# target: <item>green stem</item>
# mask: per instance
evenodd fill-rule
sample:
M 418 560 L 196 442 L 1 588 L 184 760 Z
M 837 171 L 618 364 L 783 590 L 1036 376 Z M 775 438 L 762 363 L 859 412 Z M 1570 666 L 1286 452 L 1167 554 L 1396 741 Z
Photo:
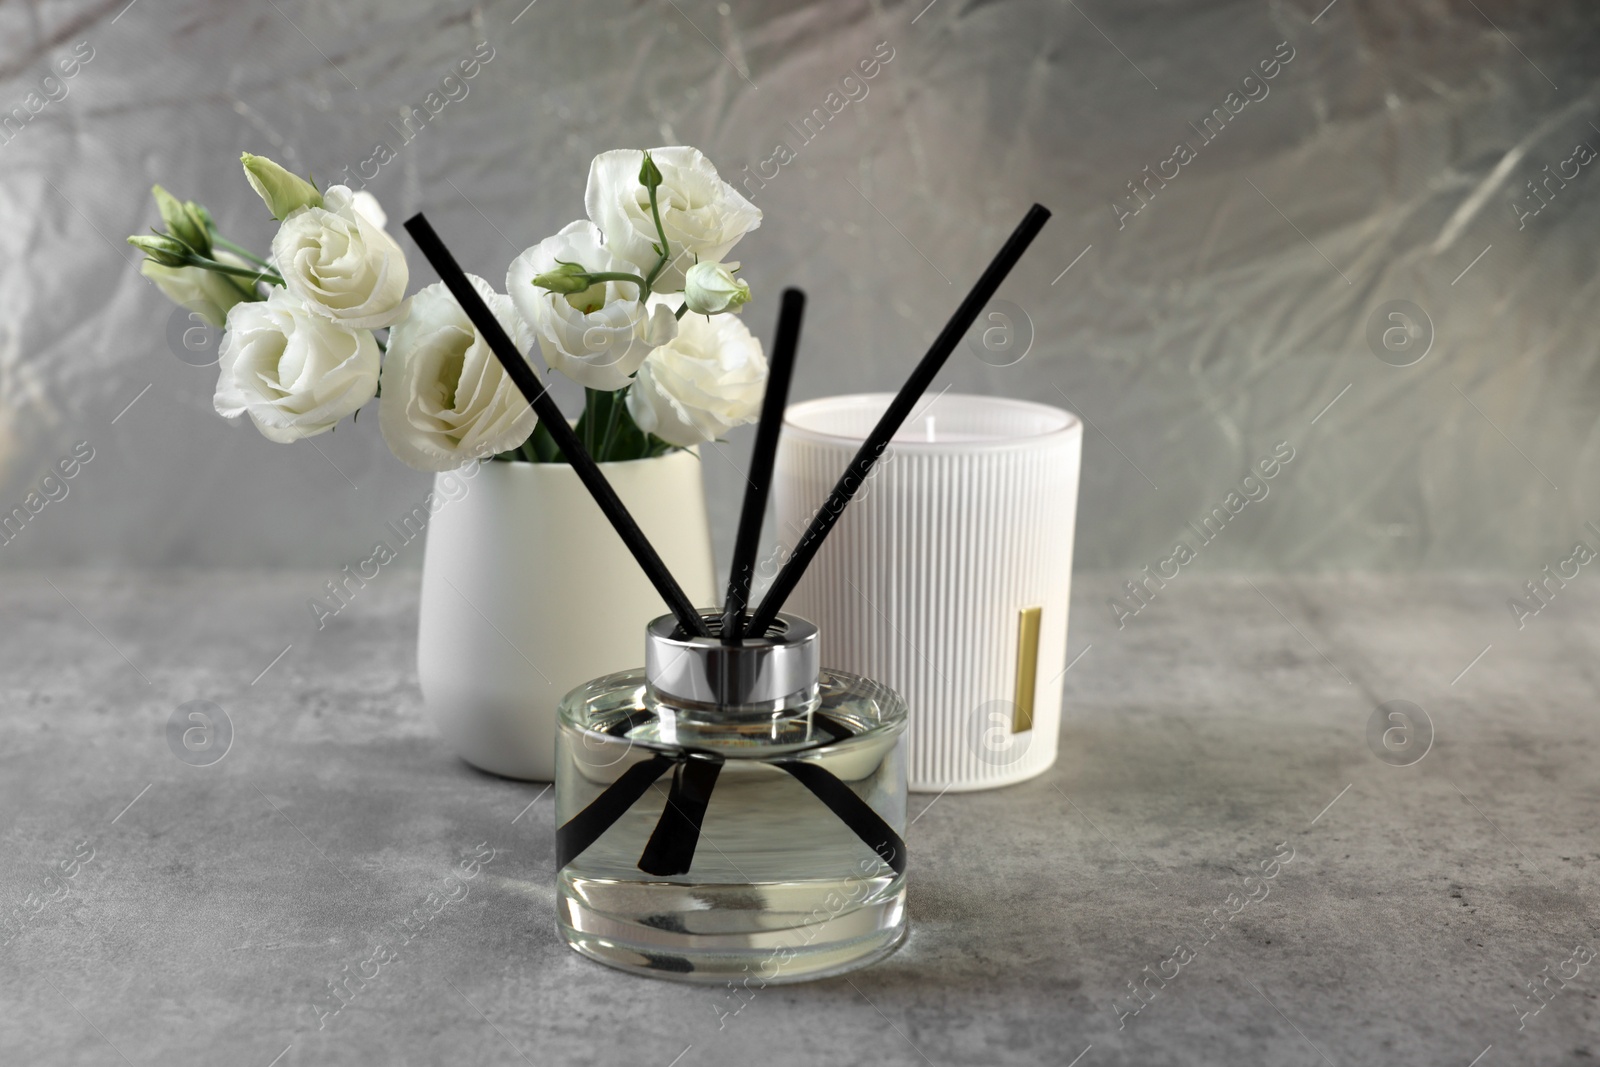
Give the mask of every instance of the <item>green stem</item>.
M 191 254 L 188 258 L 187 265 L 203 268 L 215 273 L 258 281 L 264 280 L 282 286 L 285 281 L 277 272 L 265 269 L 258 271 L 234 266 L 196 255 Z
M 660 258 L 647 277 L 645 289 L 641 293 L 641 299 L 649 295 L 649 290 L 669 261 L 669 246 L 660 217 L 657 194 L 657 186 L 651 185 L 648 189 L 651 211 L 660 241 Z
M 594 401 L 597 391 L 586 387 L 585 392 L 583 424 L 583 442 L 586 449 L 593 455 L 594 451 L 593 427 L 594 421 Z
M 629 386 L 611 393 L 611 408 L 607 422 L 607 426 L 597 461 L 610 460 L 610 450 L 618 425 L 619 417 Z
M 220 246 L 260 266 L 269 268 L 273 266 L 271 262 L 256 255 L 247 249 L 213 231 L 211 237 L 213 244 Z
M 224 276 L 227 282 L 248 301 L 258 301 L 263 300 L 255 284 L 247 282 L 240 278 Z
M 681 320 L 688 309 L 687 300 L 675 311 L 675 318 Z

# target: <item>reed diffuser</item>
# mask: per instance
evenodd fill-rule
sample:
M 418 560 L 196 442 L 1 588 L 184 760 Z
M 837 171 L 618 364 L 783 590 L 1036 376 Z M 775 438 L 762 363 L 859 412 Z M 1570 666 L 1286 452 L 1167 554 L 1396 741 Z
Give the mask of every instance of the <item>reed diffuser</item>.
M 597 679 L 569 693 L 560 709 L 556 785 L 559 925 L 571 948 L 614 967 L 686 981 L 794 982 L 855 969 L 890 953 L 905 936 L 905 704 L 892 690 L 874 681 L 821 666 L 815 625 L 782 611 L 784 601 L 910 411 L 1050 215 L 1035 204 L 957 310 L 858 451 L 758 606 L 747 611 L 749 584 L 805 302 L 797 290 L 786 290 L 725 603 L 721 609 L 694 609 L 477 292 L 421 214 L 405 225 L 672 610 L 646 628 L 643 668 Z

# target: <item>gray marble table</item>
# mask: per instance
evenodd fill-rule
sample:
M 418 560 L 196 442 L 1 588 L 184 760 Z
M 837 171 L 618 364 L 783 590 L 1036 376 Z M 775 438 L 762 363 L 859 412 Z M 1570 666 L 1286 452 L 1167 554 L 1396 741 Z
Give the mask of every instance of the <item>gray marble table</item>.
M 1079 576 L 1061 760 L 1045 777 L 997 792 L 912 798 L 911 937 L 886 963 L 849 977 L 742 993 L 635 978 L 587 962 L 562 947 L 554 929 L 552 806 L 545 790 L 476 773 L 441 746 L 422 709 L 413 667 L 416 575 L 387 575 L 320 633 L 304 604 L 327 576 L 311 572 L 120 575 L 11 573 L 0 588 L 0 1062 L 7 1064 L 623 1064 L 661 1067 L 712 1064 L 1429 1064 L 1590 1063 L 1600 1052 L 1595 871 L 1600 869 L 1600 588 L 1578 580 L 1520 630 L 1506 604 L 1524 576 L 1419 579 L 1385 575 L 1287 580 L 1184 576 L 1119 629 L 1106 603 L 1119 578 Z M 226 758 L 203 768 L 178 761 L 164 734 L 175 709 L 195 699 L 224 707 L 235 731 Z M 1367 736 L 1374 709 L 1391 700 L 1412 700 L 1432 722 L 1432 747 L 1410 766 L 1385 762 Z M 412 939 L 345 1004 L 328 993 L 410 914 Z M 465 883 L 450 877 L 472 856 L 489 857 Z

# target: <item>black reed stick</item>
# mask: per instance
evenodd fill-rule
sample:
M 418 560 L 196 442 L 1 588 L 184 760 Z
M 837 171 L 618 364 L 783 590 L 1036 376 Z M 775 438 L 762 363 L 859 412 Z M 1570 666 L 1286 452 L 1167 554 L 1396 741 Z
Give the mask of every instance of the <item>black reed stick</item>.
M 752 456 L 734 550 L 721 629 L 722 644 L 730 646 L 741 643 L 743 614 L 746 609 L 762 524 L 768 500 L 776 451 L 789 390 L 805 304 L 805 294 L 792 286 L 783 292 L 765 395 Z
M 405 222 L 405 227 L 513 381 L 531 405 L 574 470 L 685 631 L 695 636 L 710 636 L 709 629 L 582 444 L 555 403 L 424 216 L 420 212 Z
M 760 636 L 773 621 L 836 522 L 922 394 L 1051 215 L 1049 211 L 1036 202 L 1009 237 L 881 417 L 798 542 L 794 550 L 749 621 L 748 633 Z

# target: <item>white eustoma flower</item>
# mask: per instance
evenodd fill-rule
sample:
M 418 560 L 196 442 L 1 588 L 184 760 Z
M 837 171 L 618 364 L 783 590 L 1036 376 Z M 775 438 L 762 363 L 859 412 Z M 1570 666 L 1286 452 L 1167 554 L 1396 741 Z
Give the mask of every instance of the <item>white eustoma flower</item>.
M 694 148 L 678 146 L 653 149 L 650 154 L 664 180 L 657 190 L 657 203 L 672 259 L 652 287 L 657 292 L 677 292 L 683 288 L 685 271 L 698 260 L 720 260 L 748 232 L 758 227 L 763 213 L 723 179 L 705 156 Z M 636 272 L 646 276 L 659 257 L 653 247 L 659 240 L 646 187 L 639 181 L 644 152 L 637 150 L 617 150 L 601 153 L 592 161 L 585 197 L 586 212 L 603 232 L 607 248 L 634 265 Z
M 563 294 L 533 285 L 533 279 L 566 263 L 579 263 L 588 273 L 637 273 L 632 264 L 616 256 L 602 243 L 600 232 L 591 221 L 578 220 L 521 254 L 509 267 L 506 284 L 511 301 L 537 338 L 548 366 L 589 389 L 612 390 L 623 388 L 654 346 L 670 341 L 678 331 L 672 308 L 658 306 L 649 310 L 638 302 L 639 286 L 628 281 L 601 281 L 580 292 Z
M 409 276 L 404 252 L 371 213 L 376 206 L 375 199 L 354 194 L 345 186 L 332 186 L 323 195 L 323 205 L 298 208 L 286 217 L 272 243 L 272 258 L 284 280 L 285 287 L 315 311 L 351 327 L 375 328 L 392 325 L 404 315 L 405 291 Z
M 382 372 L 379 417 L 381 433 L 392 451 L 406 464 L 423 471 L 451 471 L 474 459 L 485 459 L 523 444 L 535 428 L 537 416 L 443 282 L 428 285 L 411 298 L 408 315 L 392 328 Z M 533 345 L 530 331 L 517 315 L 509 299 L 479 277 L 467 276 L 520 352 L 526 353 Z
M 174 302 L 200 315 L 213 326 L 222 326 L 230 309 L 239 302 L 256 299 L 256 291 L 249 279 L 217 273 L 198 267 L 174 267 L 164 266 L 151 259 L 146 259 L 139 264 L 141 273 L 155 283 L 162 293 Z M 212 254 L 218 262 L 247 269 L 256 268 L 239 256 L 217 248 Z
M 675 340 L 652 351 L 639 370 L 634 384 L 627 394 L 627 409 L 641 429 L 675 445 L 687 446 L 719 439 L 735 426 L 757 421 L 768 376 L 768 366 L 760 343 L 739 318 L 727 314 L 710 317 L 689 314 L 681 321 Z M 666 304 L 661 297 L 652 297 L 652 304 Z
M 353 193 L 351 200 L 352 207 L 376 226 L 381 229 L 385 228 L 387 223 L 387 215 L 377 198 L 371 193 L 365 190 L 359 190 Z
M 300 299 L 280 288 L 274 288 L 266 301 L 240 302 L 229 310 L 219 360 L 220 373 L 213 405 L 220 415 L 233 418 L 245 413 L 267 439 L 284 444 L 323 433 L 371 399 L 377 390 L 381 354 L 371 331 L 349 328 L 308 309 Z
M 713 261 L 702 261 L 689 268 L 686 274 L 684 297 L 690 313 L 712 315 L 728 312 L 738 313 L 751 296 L 749 286 L 733 273 L 739 266 L 737 262 L 725 264 Z

